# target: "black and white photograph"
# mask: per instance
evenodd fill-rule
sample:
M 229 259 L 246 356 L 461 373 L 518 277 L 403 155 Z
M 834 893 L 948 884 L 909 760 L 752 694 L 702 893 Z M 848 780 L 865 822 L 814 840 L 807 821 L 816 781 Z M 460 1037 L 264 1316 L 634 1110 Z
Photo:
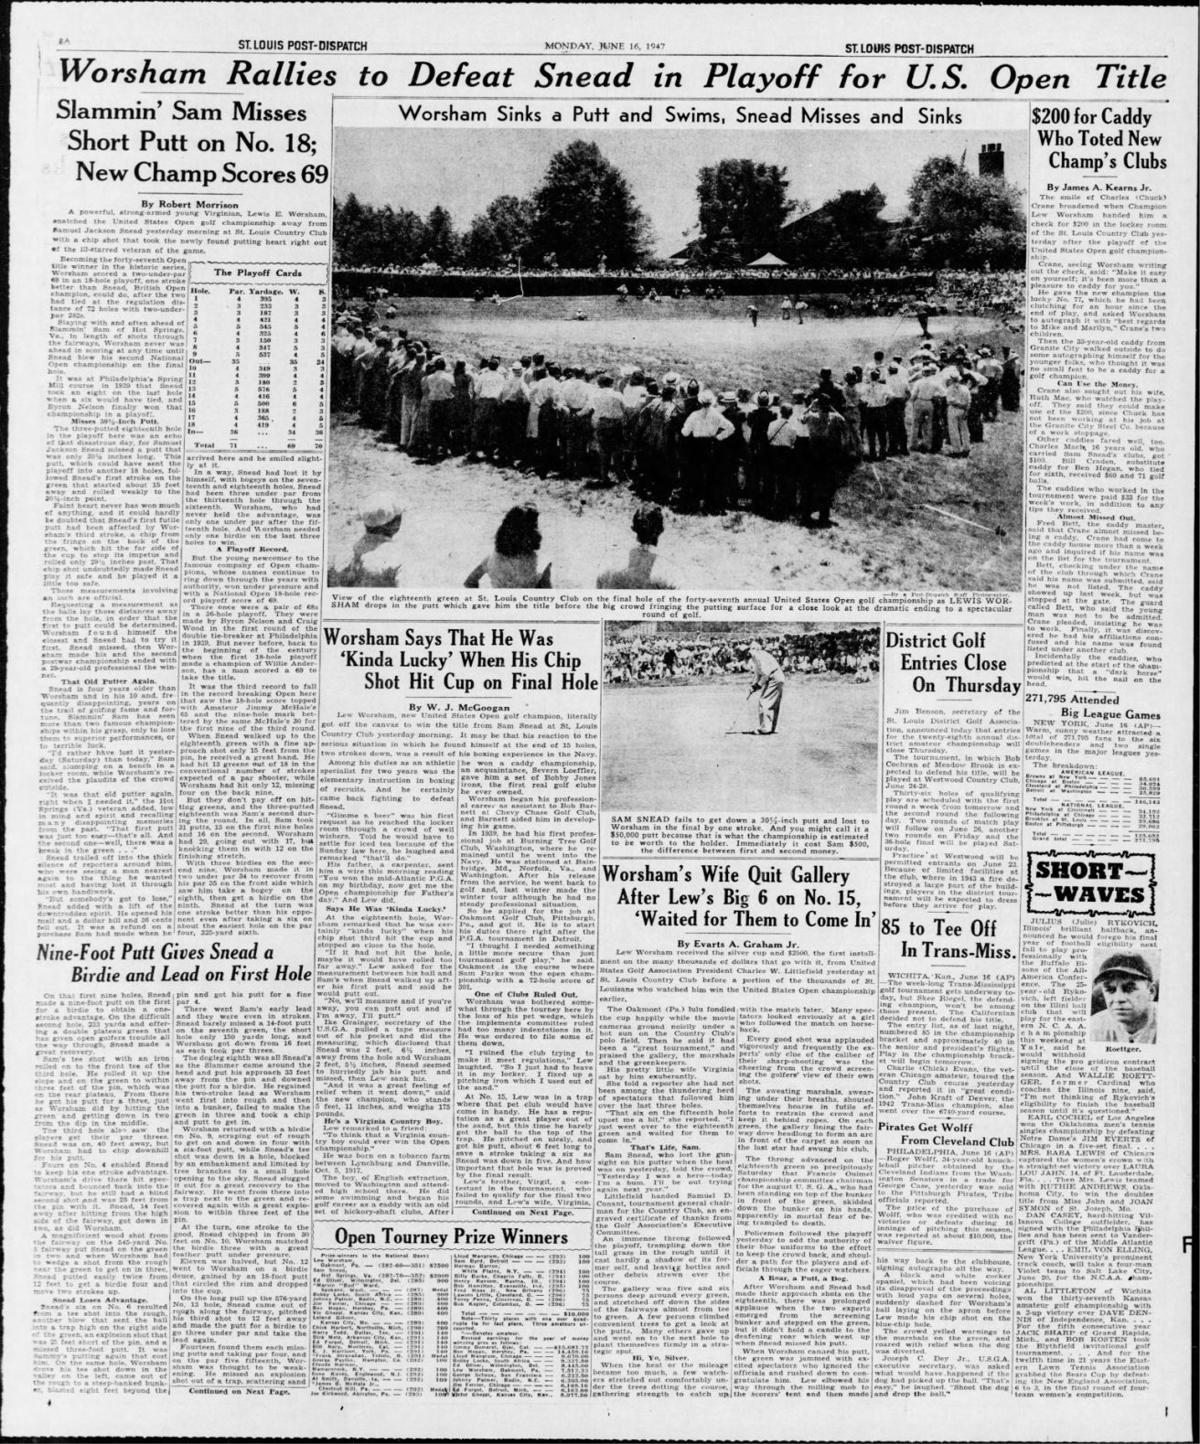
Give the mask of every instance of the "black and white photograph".
M 879 629 L 875 626 L 638 620 L 605 622 L 603 723 L 601 741 L 601 808 L 613 812 L 871 813 L 878 809 Z
M 1128 949 L 1105 948 L 1094 950 L 1088 1036 L 1090 1042 L 1141 1045 L 1157 1043 L 1160 976 L 1160 950 L 1135 946 Z
M 339 127 L 335 132 L 327 584 L 333 587 L 635 589 L 736 592 L 893 589 L 1015 591 L 1021 589 L 1027 141 L 1025 133 L 958 130 L 615 130 Z M 647 509 L 656 512 L 653 571 L 626 564 L 643 539 Z

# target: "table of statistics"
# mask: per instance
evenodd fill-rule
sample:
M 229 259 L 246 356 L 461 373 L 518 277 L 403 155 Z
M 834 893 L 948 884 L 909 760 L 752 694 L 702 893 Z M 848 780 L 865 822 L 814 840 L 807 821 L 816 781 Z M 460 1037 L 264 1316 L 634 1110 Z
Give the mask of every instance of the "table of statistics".
M 194 264 L 190 269 L 188 294 L 186 436 L 189 450 L 318 452 L 324 443 L 326 409 L 324 355 L 327 320 L 326 268 L 301 263 L 289 265 Z

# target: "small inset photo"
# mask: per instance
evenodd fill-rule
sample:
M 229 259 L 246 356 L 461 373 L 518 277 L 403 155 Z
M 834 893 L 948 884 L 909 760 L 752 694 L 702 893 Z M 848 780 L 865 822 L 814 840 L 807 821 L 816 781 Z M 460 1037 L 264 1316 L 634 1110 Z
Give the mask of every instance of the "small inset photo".
M 1157 1042 L 1157 1017 L 1159 994 L 1159 950 L 1134 946 L 1128 950 L 1106 948 L 1094 950 L 1090 1008 L 1089 1041 L 1096 1042 L 1147 1045 Z
M 637 620 L 605 622 L 601 801 L 603 810 L 653 812 L 870 813 L 878 808 L 879 627 L 872 625 Z

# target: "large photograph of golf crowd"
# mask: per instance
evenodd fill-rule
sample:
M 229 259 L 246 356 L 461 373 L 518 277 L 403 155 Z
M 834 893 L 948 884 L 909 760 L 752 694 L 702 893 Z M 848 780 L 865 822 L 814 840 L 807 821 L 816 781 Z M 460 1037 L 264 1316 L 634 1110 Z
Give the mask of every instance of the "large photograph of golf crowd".
M 330 587 L 652 589 L 712 592 L 1015 590 L 1021 588 L 1027 144 L 1023 133 L 864 131 L 806 133 L 340 129 L 335 138 L 334 286 L 327 578 Z

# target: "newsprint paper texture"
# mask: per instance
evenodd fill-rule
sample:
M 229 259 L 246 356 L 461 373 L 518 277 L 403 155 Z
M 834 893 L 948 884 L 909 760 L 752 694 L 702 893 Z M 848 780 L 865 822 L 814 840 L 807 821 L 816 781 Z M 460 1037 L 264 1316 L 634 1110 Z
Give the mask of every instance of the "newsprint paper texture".
M 4 1436 L 1182 1440 L 1193 1438 L 1192 714 L 1197 10 L 1186 7 L 24 4 L 12 7 Z

